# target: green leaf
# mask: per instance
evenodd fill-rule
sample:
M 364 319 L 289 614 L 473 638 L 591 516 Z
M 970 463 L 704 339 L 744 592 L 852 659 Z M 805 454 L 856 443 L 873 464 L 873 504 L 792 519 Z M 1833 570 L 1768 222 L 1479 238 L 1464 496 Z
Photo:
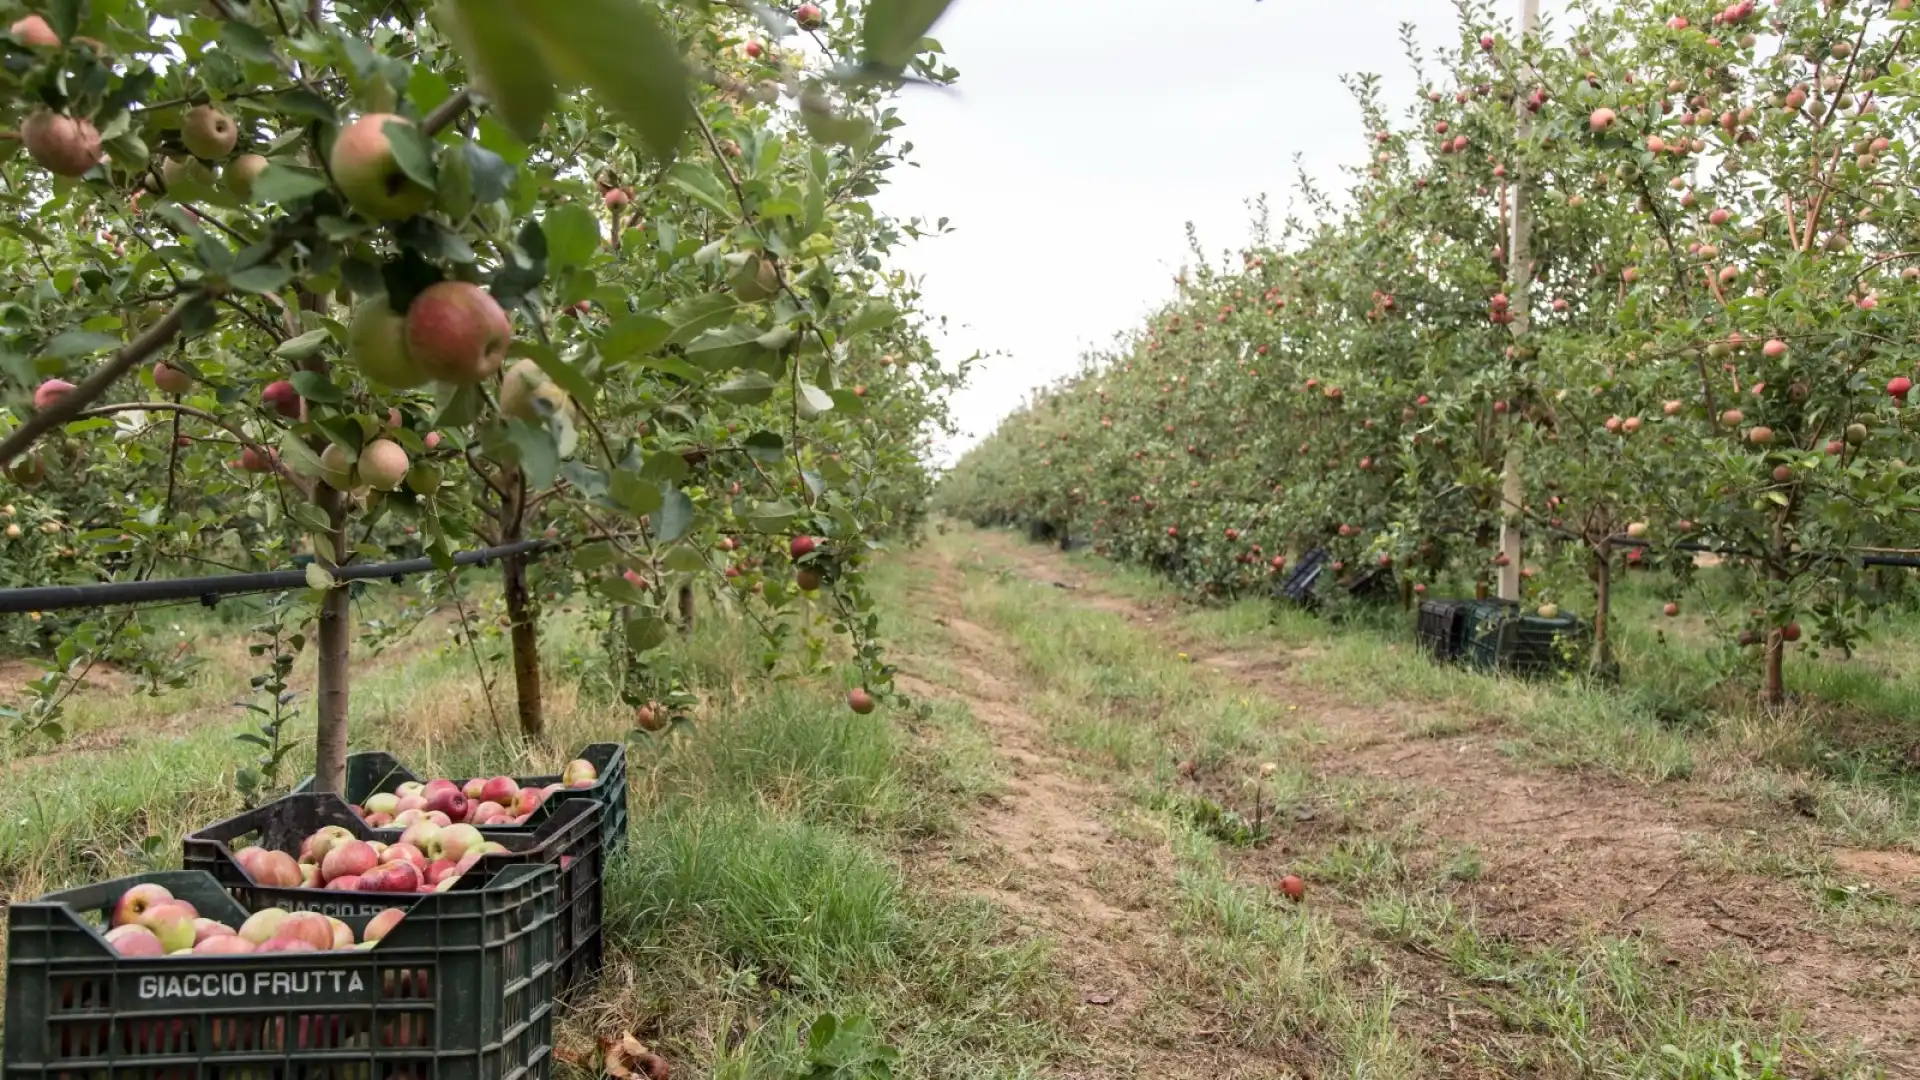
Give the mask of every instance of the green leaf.
M 665 621 L 657 616 L 640 616 L 626 621 L 625 634 L 628 647 L 637 653 L 642 653 L 657 647 L 668 639 L 669 629 Z
M 66 359 L 79 357 L 118 347 L 121 343 L 118 337 L 101 333 L 78 330 L 69 330 L 58 334 L 45 345 L 39 355 L 46 358 Z
M 328 184 L 324 176 L 317 171 L 275 163 L 270 163 L 255 180 L 252 189 L 252 201 L 271 204 L 285 204 L 309 197 L 327 188 Z
M 747 405 L 756 404 L 771 397 L 778 384 L 762 372 L 746 371 L 715 388 L 714 393 L 722 399 L 735 404 Z
M 334 579 L 330 572 L 317 561 L 307 563 L 305 570 L 305 577 L 309 587 L 316 590 L 328 590 L 334 586 Z
M 684 536 L 692 526 L 695 511 L 691 499 L 677 488 L 669 487 L 662 492 L 663 506 L 652 516 L 652 527 L 656 539 L 662 542 L 672 542 Z
M 531 143 L 539 134 L 557 99 L 551 72 L 537 53 L 527 48 L 527 21 L 553 17 L 532 12 L 510 0 L 452 0 L 447 30 L 496 116 L 520 141 Z
M 597 390 L 596 385 L 575 366 L 564 361 L 550 349 L 531 347 L 524 350 L 549 377 L 577 401 L 591 405 Z
M 687 193 L 725 219 L 736 218 L 742 210 L 728 196 L 712 169 L 702 164 L 689 161 L 676 164 L 667 174 L 669 183 Z
M 913 58 L 919 43 L 945 11 L 952 0 L 870 0 L 866 7 L 862 35 L 863 59 L 893 70 L 903 69 Z
M 672 155 L 690 122 L 692 107 L 688 92 L 686 62 L 652 6 L 637 0 L 570 0 L 564 7 L 522 3 L 520 25 L 558 75 L 588 85 L 605 105 L 632 127 L 656 156 Z
M 654 513 L 663 506 L 663 496 L 658 486 L 640 477 L 637 472 L 623 469 L 615 472 L 611 478 L 610 493 L 614 500 L 635 516 L 642 516 Z
M 768 463 L 779 461 L 785 454 L 786 450 L 784 438 L 773 431 L 756 431 L 747 436 L 743 441 L 749 456 L 758 461 Z
M 862 306 L 849 321 L 839 336 L 841 340 L 847 340 L 860 333 L 882 328 L 893 324 L 900 316 L 899 310 L 889 303 L 875 301 Z
M 315 329 L 281 343 L 275 350 L 275 356 L 297 363 L 304 361 L 316 355 L 331 339 L 331 333 L 325 329 Z
M 685 345 L 705 331 L 725 324 L 740 305 L 732 296 L 724 293 L 714 293 L 698 297 L 668 310 L 665 314 L 667 322 L 674 327 L 664 344 Z
M 672 326 L 664 320 L 650 315 L 637 314 L 625 316 L 614 322 L 601 339 L 600 347 L 603 355 L 617 362 L 624 362 L 639 355 L 652 352 L 666 342 L 672 332 Z
M 541 224 L 547 242 L 549 273 L 556 274 L 568 268 L 583 265 L 591 258 L 601 243 L 598 221 L 590 210 L 576 203 L 563 205 L 548 213 Z
M 240 291 L 259 294 L 276 294 L 293 279 L 292 270 L 276 265 L 265 265 L 247 268 L 232 274 L 228 279 L 229 286 Z
M 687 479 L 692 473 L 682 454 L 670 452 L 660 452 L 648 455 L 641 469 L 641 475 L 648 480 L 670 484 Z
M 433 426 L 459 428 L 468 426 L 479 416 L 484 402 L 484 397 L 478 387 L 471 385 L 438 384 L 436 388 L 437 410 Z
M 271 40 L 261 31 L 249 23 L 236 19 L 222 21 L 219 38 L 223 48 L 244 60 L 255 64 L 273 65 L 277 63 Z
M 382 128 L 389 142 L 395 163 L 407 177 L 428 190 L 437 190 L 437 175 L 434 164 L 432 142 L 422 129 L 412 124 L 388 119 Z
M 327 375 L 318 372 L 301 370 L 293 373 L 289 379 L 301 397 L 311 401 L 329 404 L 341 404 L 345 400 L 338 387 L 334 385 Z
M 473 197 L 476 204 L 484 205 L 503 198 L 510 188 L 517 167 L 501 155 L 469 141 L 461 146 L 461 152 L 472 175 Z
M 706 569 L 706 562 L 701 552 L 687 545 L 679 545 L 669 551 L 663 561 L 669 569 L 685 573 L 697 573 Z
M 798 409 L 802 419 L 811 420 L 833 409 L 833 401 L 831 397 L 813 384 L 802 381 L 798 387 Z
M 545 426 L 539 426 L 515 418 L 507 423 L 507 438 L 519 453 L 519 465 L 532 489 L 544 489 L 552 484 L 559 468 L 560 452 L 553 435 Z

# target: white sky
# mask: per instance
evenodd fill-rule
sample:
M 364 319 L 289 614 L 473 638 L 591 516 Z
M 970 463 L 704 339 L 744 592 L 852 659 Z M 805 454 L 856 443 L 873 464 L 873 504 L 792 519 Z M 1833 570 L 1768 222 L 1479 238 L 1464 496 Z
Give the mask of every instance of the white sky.
M 1358 109 L 1338 78 L 1369 71 L 1384 77 L 1384 101 L 1397 122 L 1416 89 L 1397 36 L 1402 22 L 1412 22 L 1426 54 L 1457 42 L 1453 0 L 956 0 L 934 31 L 961 77 L 953 93 L 909 88 L 900 107 L 919 167 L 895 170 L 879 204 L 896 216 L 950 217 L 957 232 L 909 247 L 901 264 L 924 279 L 926 309 L 949 319 L 946 356 L 999 352 L 980 365 L 954 406 L 966 434 L 948 450 L 955 454 L 985 435 L 1033 389 L 1077 368 L 1083 349 L 1106 345 L 1172 293 L 1172 277 L 1188 258 L 1184 226 L 1192 221 L 1211 260 L 1250 236 L 1248 200 L 1266 192 L 1276 221 L 1285 216 L 1297 153 L 1324 188 L 1345 189 L 1337 167 L 1358 162 L 1366 152 Z

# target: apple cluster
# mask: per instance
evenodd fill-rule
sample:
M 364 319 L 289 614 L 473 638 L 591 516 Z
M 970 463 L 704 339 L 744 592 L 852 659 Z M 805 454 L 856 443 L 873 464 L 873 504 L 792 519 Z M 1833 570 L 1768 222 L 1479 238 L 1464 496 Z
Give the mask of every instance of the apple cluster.
M 382 939 L 405 916 L 405 908 L 390 908 L 372 917 L 360 941 L 349 926 L 336 918 L 311 912 L 292 912 L 276 907 L 255 911 L 238 929 L 200 915 L 190 902 L 177 898 L 165 887 L 148 883 L 135 886 L 123 894 L 111 912 L 106 939 L 119 955 L 140 957 L 174 955 L 226 955 L 368 949 Z
M 467 779 L 463 784 L 444 778 L 401 783 L 393 792 L 372 794 L 351 809 L 370 826 L 377 828 L 407 828 L 424 821 L 440 827 L 463 823 L 479 826 L 500 825 L 523 825 L 551 794 L 564 789 L 587 789 L 599 781 L 597 769 L 591 761 L 576 759 L 565 765 L 559 782 L 539 787 L 521 787 L 515 779 L 505 776 Z

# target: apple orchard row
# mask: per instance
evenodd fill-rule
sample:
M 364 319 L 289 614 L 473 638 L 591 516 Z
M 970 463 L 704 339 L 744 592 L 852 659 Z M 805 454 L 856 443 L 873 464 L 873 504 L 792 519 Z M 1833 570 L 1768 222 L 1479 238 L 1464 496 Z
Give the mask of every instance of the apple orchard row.
M 1624 567 L 1655 571 L 1669 616 L 1697 604 L 1712 626 L 1759 661 L 1765 699 L 1780 700 L 1783 655 L 1804 628 L 1811 644 L 1848 645 L 1864 634 L 1868 609 L 1904 586 L 1866 573 L 1851 552 L 1914 549 L 1920 450 L 1907 404 L 1920 355 L 1920 205 L 1904 180 L 1919 134 L 1906 0 L 1784 0 L 1768 6 L 1579 1 L 1545 33 L 1518 37 L 1482 3 L 1465 6 L 1457 40 L 1430 54 L 1406 41 L 1422 90 L 1394 115 L 1372 75 L 1346 79 L 1364 121 L 1365 159 L 1348 168 L 1339 194 L 1306 181 L 1283 221 L 1259 213 L 1254 240 L 1223 266 L 1196 247 L 1173 300 L 1077 374 L 1045 389 L 956 466 L 940 495 L 949 510 L 983 521 L 1044 521 L 1111 557 L 1154 565 L 1207 596 L 1263 590 L 1293 552 L 1326 545 L 1343 573 L 1387 565 L 1417 593 L 1467 593 L 1489 586 L 1504 559 L 1494 541 L 1509 514 L 1525 529 L 1524 588 L 1533 600 L 1595 613 L 1596 660 L 1606 657 L 1613 577 Z M 1683 542 L 1725 549 L 1732 600 L 1709 609 Z M 1522 503 L 1506 505 L 1501 480 L 1509 466 L 1521 477 Z M 1526 221 L 1524 266 L 1510 249 L 1516 210 Z M 1621 551 L 1620 535 L 1647 540 L 1647 553 Z

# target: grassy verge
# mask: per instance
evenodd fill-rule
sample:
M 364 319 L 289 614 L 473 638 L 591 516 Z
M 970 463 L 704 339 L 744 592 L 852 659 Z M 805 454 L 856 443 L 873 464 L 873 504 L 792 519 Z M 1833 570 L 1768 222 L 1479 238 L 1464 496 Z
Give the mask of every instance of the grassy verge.
M 921 715 L 852 716 L 832 679 L 763 683 L 751 673 L 759 640 L 721 614 L 705 618 L 696 637 L 674 642 L 678 667 L 704 698 L 693 728 L 663 739 L 632 732 L 627 709 L 613 697 L 594 626 L 565 613 L 549 621 L 543 638 L 550 740 L 532 748 L 500 737 L 512 725 L 510 677 L 494 643 L 480 642 L 499 717 L 488 711 L 471 652 L 437 622 L 355 666 L 352 746 L 389 749 L 425 775 L 552 770 L 585 741 L 629 739 L 631 846 L 606 885 L 610 958 L 602 989 L 566 1016 L 559 1042 L 562 1074 L 593 1072 L 595 1037 L 634 1031 L 671 1059 L 678 1073 L 765 1078 L 804 1074 L 811 1060 L 800 1031 L 821 1014 L 871 1018 L 877 1029 L 840 1050 L 897 1046 L 901 1076 L 1035 1076 L 1081 1054 L 1045 1005 L 1057 994 L 1045 944 L 1010 935 L 1000 911 L 981 901 L 941 899 L 916 887 L 903 868 L 919 846 L 956 829 L 955 810 L 996 783 L 996 760 L 964 709 L 942 704 Z M 178 862 L 182 834 L 240 808 L 233 777 L 257 752 L 233 738 L 247 720 L 237 708 L 256 660 L 247 655 L 245 624 L 183 626 L 207 661 L 181 691 L 132 701 L 101 688 L 74 697 L 75 743 L 11 761 L 0 795 L 0 884 L 12 897 Z M 307 771 L 312 724 L 300 720 L 291 732 L 302 743 L 283 782 Z M 293 681 L 311 685 L 305 660 Z
M 1248 696 L 1189 662 L 1161 632 L 1060 598 L 1057 590 L 1006 573 L 1002 561 L 959 556 L 967 540 L 942 540 L 967 576 L 967 616 L 1004 636 L 1034 690 L 1027 703 L 1085 763 L 1131 792 L 1138 815 L 1166 835 L 1180 865 L 1181 958 L 1223 1000 L 1236 1037 L 1253 1046 L 1305 1045 L 1330 1075 L 1425 1076 L 1438 1058 L 1514 1076 L 1785 1077 L 1785 1061 L 1810 1062 L 1834 1076 L 1871 1076 L 1844 1048 L 1820 1046 L 1806 1035 L 1800 1018 L 1765 996 L 1752 962 L 1732 952 L 1708 951 L 1703 962 L 1671 966 L 1656 940 L 1607 933 L 1558 943 L 1508 941 L 1480 925 L 1467 887 L 1479 872 L 1474 851 L 1452 851 L 1394 822 L 1392 791 L 1371 780 L 1322 781 L 1289 764 L 1320 737 L 1286 702 Z M 1241 605 L 1197 614 L 1156 616 L 1187 635 L 1228 647 L 1261 643 L 1312 648 L 1295 669 L 1360 701 L 1422 698 L 1506 716 L 1539 749 L 1574 735 L 1578 724 L 1549 725 L 1544 716 L 1572 701 L 1600 702 L 1600 690 L 1576 686 L 1526 687 L 1435 667 L 1409 649 L 1393 649 L 1383 630 L 1355 627 L 1336 633 L 1291 615 L 1270 624 L 1265 609 Z M 1628 712 L 1587 718 L 1617 724 L 1614 741 L 1577 743 L 1565 760 L 1603 755 L 1624 766 Z M 1287 869 L 1306 874 L 1315 889 L 1303 910 L 1277 903 L 1270 882 Z M 1636 774 L 1663 755 L 1692 754 L 1688 734 L 1659 728 L 1660 745 L 1635 751 Z M 1185 759 L 1225 778 L 1226 794 L 1184 782 L 1174 766 Z M 1287 824 L 1261 836 L 1249 805 L 1263 805 Z M 1165 595 L 1137 577 L 1121 586 L 1148 600 Z M 1290 829 L 1292 810 L 1309 808 L 1315 827 Z

